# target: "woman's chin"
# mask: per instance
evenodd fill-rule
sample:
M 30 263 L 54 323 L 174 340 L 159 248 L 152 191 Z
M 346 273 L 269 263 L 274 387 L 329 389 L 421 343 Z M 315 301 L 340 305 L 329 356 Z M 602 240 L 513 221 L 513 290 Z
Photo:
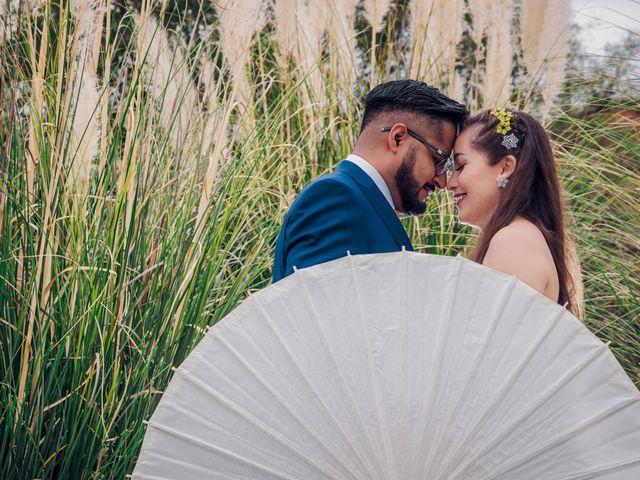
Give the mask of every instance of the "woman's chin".
M 478 229 L 480 228 L 479 223 L 476 219 L 470 218 L 464 214 L 465 213 L 459 211 L 458 214 L 458 222 L 462 224 L 470 226 L 474 228 Z

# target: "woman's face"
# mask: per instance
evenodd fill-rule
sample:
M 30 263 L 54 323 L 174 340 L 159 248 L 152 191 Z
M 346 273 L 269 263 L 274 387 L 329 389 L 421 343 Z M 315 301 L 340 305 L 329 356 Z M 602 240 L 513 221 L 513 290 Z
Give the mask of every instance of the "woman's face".
M 493 166 L 490 165 L 487 156 L 476 147 L 473 142 L 479 132 L 480 126 L 476 125 L 463 130 L 457 138 L 454 147 L 455 168 L 451 177 L 447 183 L 447 189 L 453 192 L 458 211 L 459 222 L 483 229 L 497 208 L 500 191 L 495 178 L 501 173 L 501 162 Z

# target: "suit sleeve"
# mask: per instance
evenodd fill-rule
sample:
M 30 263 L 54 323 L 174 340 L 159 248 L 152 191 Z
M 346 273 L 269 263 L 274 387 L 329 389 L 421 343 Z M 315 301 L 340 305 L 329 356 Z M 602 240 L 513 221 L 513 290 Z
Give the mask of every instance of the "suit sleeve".
M 309 186 L 296 201 L 296 207 L 292 212 L 286 230 L 285 275 L 291 274 L 294 267 L 303 268 L 333 260 L 347 255 L 347 249 L 353 254 L 366 253 L 367 245 L 366 231 L 357 193 L 348 185 L 336 179 L 324 179 Z

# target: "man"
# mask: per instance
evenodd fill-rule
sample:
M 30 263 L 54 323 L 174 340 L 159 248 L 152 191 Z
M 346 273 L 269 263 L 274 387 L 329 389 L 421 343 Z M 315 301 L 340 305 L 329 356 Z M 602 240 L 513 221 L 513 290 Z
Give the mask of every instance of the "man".
M 316 179 L 300 193 L 286 216 L 276 244 L 273 274 L 273 283 L 292 273 L 294 268 L 304 268 L 351 254 L 378 253 L 414 249 L 394 210 L 404 214 L 420 214 L 425 211 L 428 198 L 435 190 L 446 186 L 446 173 L 458 126 L 468 113 L 464 106 L 446 97 L 435 88 L 417 80 L 399 80 L 378 85 L 366 97 L 361 129 L 352 154 L 331 173 Z

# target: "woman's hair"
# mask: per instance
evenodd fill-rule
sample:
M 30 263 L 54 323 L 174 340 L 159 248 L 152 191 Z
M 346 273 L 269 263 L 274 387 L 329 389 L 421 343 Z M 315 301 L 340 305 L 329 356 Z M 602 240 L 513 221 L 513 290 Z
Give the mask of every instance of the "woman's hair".
M 558 303 L 565 306 L 577 316 L 581 312 L 582 294 L 582 286 L 579 264 L 571 241 L 566 233 L 563 215 L 563 203 L 553 155 L 548 137 L 542 126 L 530 115 L 524 112 L 508 110 L 512 115 L 509 124 L 511 129 L 506 135 L 514 134 L 518 141 L 515 147 L 507 148 L 503 145 L 504 135 L 496 131 L 501 121 L 488 110 L 466 119 L 464 129 L 477 125 L 478 132 L 472 142 L 475 147 L 486 155 L 491 165 L 495 165 L 507 155 L 512 155 L 517 159 L 516 166 L 505 188 L 500 188 L 500 196 L 497 208 L 482 232 L 477 245 L 470 257 L 475 261 L 482 264 L 492 238 L 497 232 L 508 225 L 518 216 L 523 217 L 537 226 L 545 238 L 556 266 L 559 282 L 559 292 Z

